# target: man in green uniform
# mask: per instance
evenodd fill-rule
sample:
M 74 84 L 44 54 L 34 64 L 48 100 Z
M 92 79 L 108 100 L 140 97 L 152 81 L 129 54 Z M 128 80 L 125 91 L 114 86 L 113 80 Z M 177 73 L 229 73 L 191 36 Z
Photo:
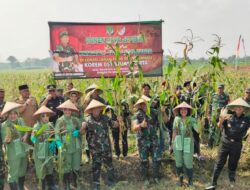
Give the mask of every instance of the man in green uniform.
M 96 100 L 92 100 L 85 110 L 85 113 L 89 115 L 86 118 L 86 122 L 83 122 L 81 130 L 81 133 L 87 132 L 87 138 L 89 149 L 92 159 L 93 188 L 95 190 L 100 190 L 100 179 L 102 162 L 107 170 L 107 186 L 114 186 L 114 170 L 112 162 L 112 158 L 111 145 L 109 135 L 109 127 L 118 127 L 118 122 L 110 120 L 107 116 L 102 114 L 103 109 L 106 107 L 104 104 Z
M 58 45 L 57 46 L 53 56 L 54 60 L 58 63 L 59 63 L 59 71 L 62 72 L 77 72 L 76 67 L 75 68 L 76 64 L 78 67 L 79 63 L 78 56 L 74 48 L 69 45 L 69 36 L 67 31 L 64 31 L 60 33 L 60 44 Z
M 210 112 L 211 114 L 210 119 L 210 123 L 209 140 L 208 145 L 211 149 L 213 147 L 214 143 L 218 144 L 220 139 L 220 130 L 216 128 L 216 125 L 219 119 L 220 112 L 222 108 L 226 106 L 229 102 L 230 100 L 229 95 L 224 92 L 224 86 L 223 84 L 219 84 L 217 89 L 217 93 L 214 93 L 212 97 L 212 102 L 210 106 Z
M 26 152 L 28 151 L 27 146 L 24 142 L 24 135 L 25 133 L 23 129 L 25 129 L 24 124 L 25 126 L 23 119 L 19 118 L 18 115 L 18 108 L 23 107 L 21 106 L 23 105 L 12 102 L 6 102 L 6 103 L 2 112 L 2 115 L 7 115 L 7 119 L 2 125 L 1 132 L 1 136 L 4 144 L 6 148 L 7 161 L 8 165 L 7 164 L 8 170 L 8 181 L 11 190 L 23 190 L 24 188 L 24 184 L 27 167 L 27 154 Z M 15 125 L 19 125 L 18 129 Z
M 144 95 L 138 100 L 134 106 L 137 110 L 137 111 L 132 119 L 132 128 L 137 134 L 137 144 L 139 152 L 141 167 L 140 165 L 140 170 L 142 178 L 146 186 L 149 184 L 149 156 L 151 155 L 153 162 L 153 179 L 155 183 L 159 183 L 159 177 L 160 177 L 159 173 L 161 158 L 161 152 L 159 147 L 159 143 L 157 133 L 158 113 L 156 109 L 150 108 L 150 113 L 147 113 L 147 102 L 151 100 L 150 99 Z M 167 122 L 168 119 L 166 115 L 165 110 L 160 111 L 164 114 L 163 117 L 164 122 Z

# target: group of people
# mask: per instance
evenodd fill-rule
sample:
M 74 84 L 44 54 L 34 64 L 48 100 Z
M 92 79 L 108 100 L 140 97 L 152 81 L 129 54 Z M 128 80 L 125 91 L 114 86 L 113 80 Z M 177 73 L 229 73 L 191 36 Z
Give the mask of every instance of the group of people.
M 31 94 L 27 84 L 19 86 L 20 97 L 12 102 L 5 102 L 4 97 L 5 93 L 4 89 L 0 89 L 0 125 L 1 129 L 0 142 L 0 190 L 4 188 L 5 167 L 8 174 L 7 180 L 11 190 L 23 190 L 28 163 L 33 159 L 35 166 L 37 179 L 41 182 L 42 189 L 54 190 L 58 188 L 54 175 L 54 168 L 57 168 L 59 181 L 63 182 L 63 188 L 66 190 L 79 188 L 79 180 L 83 149 L 86 153 L 87 159 L 92 161 L 92 189 L 99 190 L 102 163 L 107 171 L 107 185 L 111 187 L 115 185 L 115 173 L 112 161 L 112 145 L 109 137 L 111 129 L 116 159 L 119 159 L 121 154 L 120 143 L 122 137 L 122 157 L 128 157 L 128 143 L 127 136 L 129 131 L 136 133 L 137 146 L 140 162 L 140 173 L 145 185 L 159 182 L 161 162 L 167 143 L 171 154 L 173 151 L 178 179 L 178 186 L 193 186 L 193 157 L 195 153 L 200 161 L 204 159 L 200 150 L 200 140 L 198 118 L 194 115 L 193 98 L 195 84 L 188 80 L 184 84 L 185 92 L 182 93 L 183 87 L 178 85 L 173 96 L 163 102 L 171 102 L 171 107 L 166 104 L 160 103 L 160 98 L 155 98 L 150 95 L 151 86 L 146 83 L 142 85 L 142 93 L 132 107 L 124 100 L 120 102 L 121 108 L 118 115 L 117 108 L 110 106 L 101 96 L 103 90 L 94 84 L 85 89 L 85 96 L 82 103 L 81 98 L 84 94 L 75 88 L 72 83 L 67 83 L 67 91 L 64 93 L 54 85 L 47 85 L 47 93 L 39 104 Z M 241 154 L 242 140 L 247 134 L 250 124 L 248 112 L 250 100 L 250 88 L 246 89 L 244 97 L 231 101 L 224 91 L 224 85 L 218 85 L 217 92 L 213 95 L 211 104 L 208 130 L 209 138 L 208 146 L 212 147 L 219 144 L 218 154 L 214 168 L 211 185 L 205 189 L 215 189 L 220 172 L 228 158 L 229 177 L 230 183 L 234 187 L 237 165 Z M 152 156 L 152 177 L 150 177 L 149 166 L 149 156 Z M 184 184 L 184 173 L 188 178 L 188 183 Z

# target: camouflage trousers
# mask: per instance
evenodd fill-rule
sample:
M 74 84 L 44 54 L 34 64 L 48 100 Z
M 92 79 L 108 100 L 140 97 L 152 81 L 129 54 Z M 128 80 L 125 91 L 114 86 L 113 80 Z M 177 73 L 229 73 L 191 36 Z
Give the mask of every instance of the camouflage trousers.
M 103 152 L 99 153 L 93 152 L 91 151 L 92 160 L 92 164 L 93 182 L 94 186 L 100 186 L 100 180 L 101 170 L 102 162 L 107 172 L 107 183 L 113 183 L 114 181 L 114 170 L 112 162 L 112 153 L 108 151 L 107 152 Z
M 140 170 L 141 176 L 143 180 L 147 180 L 149 177 L 149 156 L 151 155 L 153 161 L 152 165 L 153 169 L 153 178 L 159 178 L 159 173 L 161 158 L 161 153 L 159 148 L 158 143 L 153 143 L 149 146 L 146 146 L 144 145 L 140 142 L 138 142 L 138 147 L 140 159 Z
M 3 190 L 4 188 L 4 184 L 5 174 L 4 163 L 5 165 L 4 161 L 3 156 L 0 151 L 0 190 Z

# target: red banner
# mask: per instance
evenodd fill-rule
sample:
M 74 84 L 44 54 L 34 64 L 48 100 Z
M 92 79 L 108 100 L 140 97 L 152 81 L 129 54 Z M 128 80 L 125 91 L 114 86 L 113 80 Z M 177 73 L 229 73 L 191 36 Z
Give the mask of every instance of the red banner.
M 49 22 L 50 32 L 50 45 L 53 61 L 53 70 L 55 79 L 76 78 L 97 78 L 102 76 L 107 77 L 114 77 L 117 71 L 113 63 L 117 63 L 119 66 L 122 75 L 126 75 L 132 70 L 129 70 L 129 62 L 127 54 L 128 52 L 132 57 L 139 56 L 139 63 L 143 69 L 144 76 L 162 76 L 162 70 L 163 55 L 162 44 L 162 21 L 145 21 L 143 22 L 119 23 L 67 23 Z M 116 61 L 115 51 L 111 48 L 116 44 L 119 44 L 119 52 L 120 54 L 118 63 Z M 135 68 L 134 72 L 139 68 Z

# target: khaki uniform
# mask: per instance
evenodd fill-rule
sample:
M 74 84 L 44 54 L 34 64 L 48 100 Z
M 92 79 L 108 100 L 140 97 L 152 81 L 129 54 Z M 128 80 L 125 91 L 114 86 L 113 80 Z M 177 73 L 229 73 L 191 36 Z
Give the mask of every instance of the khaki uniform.
M 31 103 L 28 104 L 23 112 L 20 112 L 20 117 L 22 117 L 24 121 L 27 126 L 33 127 L 36 122 L 36 121 L 32 116 L 37 110 L 38 109 L 38 105 L 36 99 L 34 97 L 30 97 L 31 101 L 32 99 Z M 20 97 L 14 101 L 17 103 L 22 104 L 23 104 L 27 101 L 25 100 L 21 97 Z

